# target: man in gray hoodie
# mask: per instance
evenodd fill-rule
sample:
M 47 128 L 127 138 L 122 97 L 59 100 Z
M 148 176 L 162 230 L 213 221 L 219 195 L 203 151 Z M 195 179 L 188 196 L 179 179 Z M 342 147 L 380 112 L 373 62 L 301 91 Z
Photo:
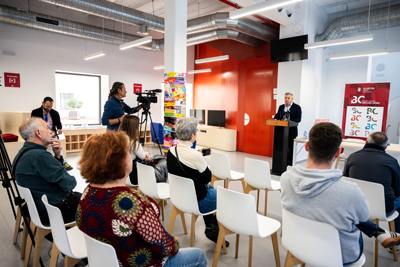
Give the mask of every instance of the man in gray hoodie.
M 293 213 L 303 217 L 317 221 L 324 222 L 333 225 L 339 232 L 342 254 L 342 259 L 344 264 L 351 263 L 357 261 L 362 254 L 363 250 L 363 245 L 362 236 L 360 230 L 370 237 L 374 236 L 385 247 L 391 247 L 400 242 L 400 235 L 383 230 L 369 220 L 369 206 L 363 193 L 356 184 L 343 181 L 339 178 L 342 176 L 341 170 L 331 169 L 333 163 L 340 153 L 340 145 L 342 141 L 342 130 L 334 124 L 330 123 L 318 123 L 312 128 L 309 135 L 309 140 L 305 145 L 305 149 L 309 152 L 306 167 L 297 165 L 290 170 L 282 174 L 281 179 L 281 184 L 282 190 L 281 201 L 283 208 Z

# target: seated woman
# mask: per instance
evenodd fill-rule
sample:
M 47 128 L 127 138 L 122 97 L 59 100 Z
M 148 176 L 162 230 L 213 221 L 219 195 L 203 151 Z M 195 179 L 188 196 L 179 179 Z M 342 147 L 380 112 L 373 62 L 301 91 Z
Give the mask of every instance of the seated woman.
M 132 115 L 127 115 L 123 118 L 118 130 L 119 131 L 123 131 L 128 135 L 129 139 L 129 151 L 133 162 L 132 166 L 132 170 L 130 174 L 129 173 L 130 180 L 133 185 L 138 185 L 137 171 L 136 162 L 138 159 L 145 160 L 151 160 L 151 155 L 144 151 L 140 143 L 139 126 L 139 117 Z
M 179 240 L 166 232 L 159 219 L 160 212 L 157 204 L 141 192 L 130 188 L 125 185 L 125 181 L 132 168 L 132 161 L 129 153 L 128 138 L 124 132 L 109 131 L 100 135 L 92 135 L 85 144 L 82 151 L 82 156 L 79 164 L 82 176 L 90 183 L 85 190 L 78 206 L 76 223 L 80 230 L 92 237 L 103 242 L 110 244 L 114 247 L 121 266 L 206 266 L 207 262 L 204 252 L 197 248 L 179 249 Z
M 205 160 L 202 155 L 202 153 L 191 148 L 193 143 L 196 139 L 198 130 L 197 128 L 198 122 L 195 118 L 189 118 L 185 117 L 180 119 L 176 124 L 175 129 L 178 138 L 180 142 L 177 146 L 171 147 L 167 155 L 167 160 L 168 172 L 172 174 L 191 179 L 193 180 L 195 188 L 200 212 L 205 213 L 212 211 L 216 209 L 217 191 L 208 183 L 211 181 L 212 175 Z M 205 234 L 207 238 L 214 242 L 217 242 L 219 229 L 216 217 L 214 214 L 203 216 L 206 227 Z M 229 242 L 226 240 L 226 246 L 229 247 Z

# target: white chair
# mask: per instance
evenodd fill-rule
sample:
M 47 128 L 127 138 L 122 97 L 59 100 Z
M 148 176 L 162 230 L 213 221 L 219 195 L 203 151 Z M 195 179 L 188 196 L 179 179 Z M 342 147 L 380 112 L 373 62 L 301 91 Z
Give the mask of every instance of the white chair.
M 47 196 L 43 194 L 42 199 L 48 213 L 53 237 L 54 241 L 53 243 L 51 259 L 50 263 L 50 267 L 56 267 L 57 265 L 58 256 L 61 251 L 65 256 L 64 267 L 72 267 L 84 258 L 88 257 L 87 256 L 86 248 L 83 234 L 77 226 L 71 228 L 66 230 L 63 218 L 61 212 L 58 208 L 53 206 L 48 203 Z
M 263 238 L 271 236 L 274 250 L 274 254 L 276 266 L 280 267 L 279 248 L 277 238 L 277 232 L 281 226 L 279 221 L 263 216 L 256 213 L 255 201 L 253 196 L 218 187 L 217 190 L 217 216 L 219 227 L 219 233 L 213 261 L 213 267 L 217 266 L 222 244 L 225 243 L 225 236 L 231 234 L 236 233 L 236 239 L 235 258 L 238 258 L 239 240 L 239 234 L 249 236 L 249 245 L 248 266 L 251 266 L 252 262 L 252 249 L 253 237 L 259 237 Z
M 270 167 L 268 162 L 264 161 L 247 158 L 245 158 L 245 164 L 244 181 L 246 182 L 246 186 L 244 192 L 244 193 L 249 194 L 249 192 L 253 190 L 257 190 L 257 205 L 256 207 L 258 212 L 259 201 L 259 197 L 260 189 L 265 190 L 265 199 L 264 216 L 268 215 L 267 214 L 267 207 L 268 191 L 281 191 L 281 185 L 279 181 L 271 180 Z
M 349 156 L 351 154 L 361 149 L 359 148 L 355 148 L 345 147 L 344 149 L 343 147 L 343 152 L 339 155 L 336 161 L 335 169 L 337 169 L 340 160 L 344 160 L 344 165 L 346 165 L 347 159 Z M 359 139 L 351 138 L 347 138 L 346 141 L 348 141 L 356 143 L 365 143 L 365 141 Z
M 210 156 L 210 168 L 212 172 L 212 178 L 210 183 L 213 187 L 215 181 L 222 180 L 224 181 L 224 188 L 228 188 L 230 180 L 231 181 L 242 181 L 243 193 L 245 188 L 244 174 L 239 172 L 233 171 L 232 171 L 230 167 L 230 163 L 228 155 L 219 153 L 213 151 Z
M 126 179 L 126 185 L 129 187 L 137 188 L 138 186 L 139 185 L 135 185 L 131 183 L 129 175 Z
M 296 215 L 284 209 L 282 211 L 282 226 L 284 234 L 282 240 L 282 244 L 288 251 L 284 267 L 291 267 L 298 264 L 302 266 L 308 265 L 315 266 L 334 267 L 343 266 L 340 242 L 338 230 L 336 228 L 329 224 L 312 220 Z M 351 267 L 363 266 L 365 262 L 365 255 L 363 254 L 358 261 L 348 266 Z
M 35 204 L 30 189 L 17 185 L 21 198 L 25 199 L 29 211 L 30 217 L 30 228 L 32 232 L 35 236 L 35 250 L 33 262 L 33 267 L 39 267 L 41 249 L 42 243 L 44 237 L 51 232 L 50 226 L 44 226 L 41 221 Z M 25 255 L 25 260 L 24 267 L 28 267 L 31 252 L 32 248 L 32 241 L 28 234 L 26 246 Z M 67 225 L 73 227 L 76 223 L 73 222 Z
M 351 178 L 347 177 L 342 177 L 342 181 L 343 180 L 351 182 L 356 183 L 364 194 L 369 204 L 370 208 L 370 220 L 379 225 L 379 221 L 387 221 L 389 224 L 389 230 L 396 233 L 394 220 L 400 215 L 396 210 L 390 217 L 386 217 L 386 211 L 384 191 L 383 185 L 376 183 L 369 182 Z M 374 241 L 373 266 L 376 267 L 378 266 L 378 249 L 379 245 L 376 239 Z M 393 257 L 396 262 L 398 260 L 397 249 L 396 245 L 393 248 Z
M 100 267 L 119 267 L 119 265 L 117 257 L 116 252 L 113 246 L 97 240 L 89 236 L 84 233 L 83 232 L 84 238 L 86 245 L 87 254 L 89 266 Z
M 23 220 L 20 208 L 17 205 L 17 212 L 15 225 L 14 229 L 13 244 L 16 244 L 17 242 L 18 235 L 19 233 L 22 220 Z M 28 236 L 28 232 L 26 224 L 24 224 L 23 227 L 23 232 L 21 246 L 21 251 L 20 258 L 23 259 L 25 258 L 26 245 Z M 21 207 L 22 207 L 26 204 L 22 202 Z M 29 223 L 29 218 L 28 221 Z
M 166 199 L 170 198 L 169 183 L 157 183 L 155 173 L 153 167 L 144 165 L 137 162 L 138 183 L 140 190 L 145 194 L 153 198 L 159 205 L 161 209 L 162 217 L 163 222 L 164 220 L 164 207 Z
M 194 243 L 195 229 L 195 224 L 198 216 L 203 216 L 215 213 L 216 210 L 206 213 L 201 213 L 199 210 L 198 203 L 195 190 L 194 183 L 191 179 L 187 178 L 180 177 L 169 173 L 168 176 L 170 188 L 170 198 L 172 205 L 173 203 L 168 231 L 171 235 L 172 234 L 174 223 L 177 215 L 181 216 L 183 226 L 185 235 L 187 233 L 186 224 L 184 216 L 184 212 L 185 213 L 191 214 L 191 226 L 190 247 L 193 247 Z M 225 248 L 225 242 L 224 245 Z

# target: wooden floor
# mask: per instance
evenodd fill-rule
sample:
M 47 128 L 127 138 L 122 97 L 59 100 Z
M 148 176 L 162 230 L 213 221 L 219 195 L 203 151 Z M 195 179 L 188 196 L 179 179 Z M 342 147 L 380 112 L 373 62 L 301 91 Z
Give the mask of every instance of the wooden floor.
M 13 231 L 15 222 L 12 213 L 10 205 L 5 188 L 1 187 L 0 190 L 0 267 L 23 267 L 23 262 L 20 258 L 21 234 L 16 245 L 12 244 Z M 229 235 L 226 239 L 232 244 L 228 249 L 228 254 L 221 254 L 219 260 L 218 266 L 223 267 L 247 266 L 248 244 L 248 237 L 240 236 L 240 248 L 238 260 L 234 258 L 234 251 L 235 235 Z M 272 246 L 271 238 L 260 239 L 255 237 L 253 240 L 253 266 L 275 266 L 274 256 Z M 195 247 L 202 249 L 206 254 L 208 262 L 208 267 L 212 265 L 215 248 L 215 244 L 207 239 L 204 234 L 204 222 L 200 217 L 196 223 Z M 269 161 L 271 165 L 271 158 L 238 152 L 221 152 L 228 154 L 230 159 L 232 169 L 240 172 L 244 172 L 244 160 L 246 157 Z M 268 195 L 268 216 L 281 221 L 280 192 L 270 192 Z M 81 177 L 78 169 L 77 162 L 80 157 L 80 153 L 68 154 L 68 162 L 75 168 L 69 173 L 76 177 L 78 184 L 74 191 L 82 191 L 87 185 Z M 184 235 L 180 218 L 177 217 L 172 234 L 179 237 L 181 247 L 189 247 L 189 242 L 190 234 Z M 379 246 L 379 266 L 386 267 L 398 267 L 400 263 L 392 261 L 392 254 L 388 253 L 385 249 Z M 366 258 L 366 264 L 363 266 L 372 267 L 372 254 L 373 244 L 372 240 L 364 236 L 364 251 Z M 45 266 L 49 266 L 50 261 L 51 247 L 51 243 L 46 240 L 43 243 L 41 256 Z M 169 201 L 165 207 L 165 221 L 162 223 L 167 230 L 172 206 Z M 281 265 L 284 264 L 287 250 L 281 245 L 281 239 L 278 235 Z M 228 185 L 230 189 L 242 192 L 242 186 L 240 182 L 232 182 Z M 260 192 L 260 200 L 259 213 L 262 214 L 264 209 L 264 192 Z M 152 145 L 147 145 L 144 150 L 153 154 L 157 154 L 158 148 Z M 58 266 L 63 266 L 64 257 L 59 257 Z M 185 215 L 187 225 L 190 225 L 190 219 L 189 215 Z M 388 230 L 388 224 L 383 223 L 379 226 Z M 223 186 L 223 181 L 215 182 L 215 186 Z M 273 179 L 279 180 L 279 177 L 273 175 Z M 255 198 L 255 191 L 251 193 Z M 343 166 L 341 162 L 339 168 Z M 319 233 L 323 236 L 324 233 Z

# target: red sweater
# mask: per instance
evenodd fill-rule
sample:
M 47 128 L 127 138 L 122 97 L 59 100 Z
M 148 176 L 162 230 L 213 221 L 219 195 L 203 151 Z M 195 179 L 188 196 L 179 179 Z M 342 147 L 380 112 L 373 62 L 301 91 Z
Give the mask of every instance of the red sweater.
M 175 255 L 179 249 L 178 241 L 165 230 L 159 219 L 160 212 L 158 206 L 153 199 L 149 198 L 140 191 L 123 186 L 110 188 L 99 188 L 88 185 L 83 194 L 77 210 L 77 218 L 76 223 L 80 230 L 100 241 L 110 244 L 115 248 L 118 259 L 123 266 L 163 266 L 168 257 Z

